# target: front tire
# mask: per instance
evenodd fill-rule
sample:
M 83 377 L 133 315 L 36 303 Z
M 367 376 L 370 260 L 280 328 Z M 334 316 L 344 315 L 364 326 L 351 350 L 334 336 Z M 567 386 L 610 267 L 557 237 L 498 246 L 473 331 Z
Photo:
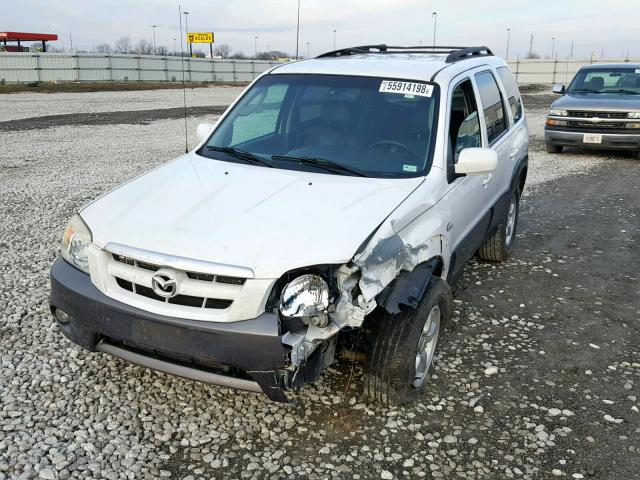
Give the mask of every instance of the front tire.
M 415 308 L 403 307 L 401 313 L 392 315 L 380 308 L 373 313 L 374 333 L 365 365 L 364 384 L 365 393 L 372 401 L 385 405 L 400 405 L 414 401 L 424 389 L 431 376 L 435 354 L 441 338 L 453 310 L 453 297 L 447 283 L 439 277 L 431 277 L 425 294 Z
M 552 143 L 546 143 L 546 149 L 547 153 L 556 154 L 561 154 L 563 150 L 563 146 L 551 144 Z
M 478 251 L 478 255 L 481 259 L 490 261 L 499 262 L 505 261 L 509 256 L 515 241 L 518 219 L 520 207 L 519 208 L 520 194 L 516 189 L 511 195 L 510 201 L 503 219 L 499 225 L 495 233 L 487 240 L 483 243 Z

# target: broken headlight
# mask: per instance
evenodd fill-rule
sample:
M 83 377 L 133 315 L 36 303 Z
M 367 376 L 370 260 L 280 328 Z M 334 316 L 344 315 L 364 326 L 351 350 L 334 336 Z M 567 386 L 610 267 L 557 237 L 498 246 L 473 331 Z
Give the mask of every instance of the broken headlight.
M 92 235 L 90 230 L 80 216 L 76 214 L 71 219 L 64 233 L 61 246 L 61 254 L 64 259 L 72 265 L 84 272 L 89 274 L 88 248 L 92 240 Z
M 287 284 L 283 289 L 280 298 L 280 311 L 284 316 L 291 317 L 307 317 L 319 315 L 326 313 L 329 303 L 329 287 L 327 283 L 321 276 L 310 274 L 305 274 L 296 278 Z

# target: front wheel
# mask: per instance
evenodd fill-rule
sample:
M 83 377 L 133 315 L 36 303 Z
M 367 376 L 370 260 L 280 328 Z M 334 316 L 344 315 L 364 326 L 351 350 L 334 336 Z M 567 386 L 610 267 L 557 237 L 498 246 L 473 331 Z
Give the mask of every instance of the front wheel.
M 446 325 L 452 313 L 453 297 L 447 283 L 439 277 L 431 277 L 424 296 L 415 308 L 403 307 L 402 313 L 391 315 L 381 308 L 373 312 L 374 332 L 365 366 L 364 382 L 366 395 L 375 402 L 385 405 L 398 405 L 412 402 L 423 391 L 431 376 L 435 354 Z
M 508 207 L 503 219 L 494 234 L 482 244 L 478 251 L 478 256 L 484 260 L 499 262 L 505 261 L 508 257 L 515 241 L 519 212 L 519 206 L 520 194 L 516 189 L 511 195 Z

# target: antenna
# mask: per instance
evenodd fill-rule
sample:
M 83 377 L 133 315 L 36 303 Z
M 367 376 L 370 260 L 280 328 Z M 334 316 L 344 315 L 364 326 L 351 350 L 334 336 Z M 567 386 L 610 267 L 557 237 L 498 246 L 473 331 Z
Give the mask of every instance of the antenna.
M 178 9 L 179 9 L 180 31 L 181 60 L 182 79 L 183 93 L 184 116 L 185 138 L 185 153 L 188 153 L 188 142 L 187 119 L 187 114 L 186 91 L 185 79 L 184 62 L 184 58 L 182 28 L 182 16 L 181 7 L 179 4 Z

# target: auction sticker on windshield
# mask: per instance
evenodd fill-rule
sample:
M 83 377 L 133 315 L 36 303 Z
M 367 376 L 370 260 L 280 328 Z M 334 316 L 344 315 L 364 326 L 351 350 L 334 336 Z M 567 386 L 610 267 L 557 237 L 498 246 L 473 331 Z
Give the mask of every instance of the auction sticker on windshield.
M 416 95 L 427 97 L 432 97 L 433 87 L 434 86 L 423 83 L 388 80 L 387 80 L 383 80 L 378 92 Z

